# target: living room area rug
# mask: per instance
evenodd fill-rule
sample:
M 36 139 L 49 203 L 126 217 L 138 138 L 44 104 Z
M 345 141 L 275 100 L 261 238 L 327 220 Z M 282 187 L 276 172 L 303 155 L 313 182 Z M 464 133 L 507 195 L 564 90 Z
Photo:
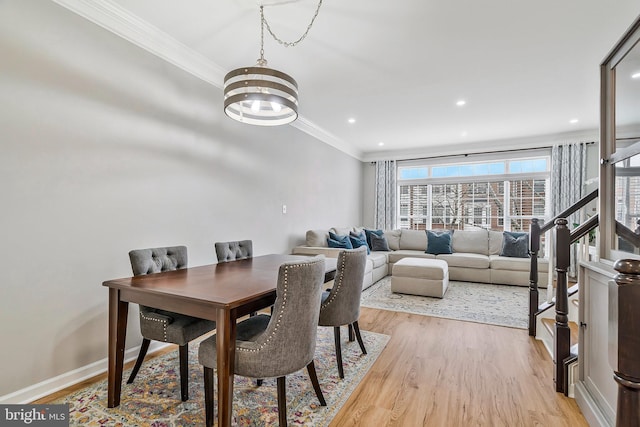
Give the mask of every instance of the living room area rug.
M 190 345 L 189 358 L 189 400 L 181 403 L 180 390 L 178 352 L 175 350 L 147 361 L 143 364 L 133 384 L 126 384 L 130 369 L 124 372 L 120 407 L 107 409 L 107 380 L 100 381 L 59 399 L 51 403 L 69 404 L 70 426 L 151 427 L 193 427 L 205 425 L 203 369 L 198 362 L 198 346 L 195 342 Z M 320 406 L 305 368 L 288 376 L 286 380 L 288 421 L 290 425 L 327 426 L 343 405 L 369 370 L 389 341 L 389 336 L 367 331 L 361 331 L 368 354 L 363 356 L 357 342 L 346 342 L 346 327 L 342 333 L 342 353 L 345 379 L 339 379 L 336 363 L 333 328 L 319 326 L 315 358 L 317 375 L 327 404 L 326 408 Z M 255 381 L 244 377 L 234 376 L 233 425 L 242 426 L 267 426 L 278 425 L 276 378 L 264 379 L 263 386 L 257 387 Z M 214 412 L 217 418 L 217 406 Z
M 496 325 L 524 329 L 528 329 L 528 287 L 454 281 L 450 281 L 444 298 L 440 298 L 391 293 L 391 276 L 387 276 L 362 292 L 361 306 L 366 307 L 466 321 Z

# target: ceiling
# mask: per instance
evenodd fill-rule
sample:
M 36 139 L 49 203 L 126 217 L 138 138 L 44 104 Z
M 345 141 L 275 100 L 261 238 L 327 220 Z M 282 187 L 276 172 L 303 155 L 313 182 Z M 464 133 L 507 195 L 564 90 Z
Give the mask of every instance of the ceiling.
M 599 100 L 599 64 L 640 12 L 638 0 L 540 0 L 536 1 L 506 0 L 405 0 L 401 2 L 361 0 L 324 0 L 317 18 L 306 39 L 296 47 L 281 47 L 265 32 L 265 56 L 270 66 L 294 76 L 300 88 L 299 125 L 363 159 L 390 157 L 420 153 L 433 154 L 486 151 L 495 146 L 517 148 L 534 137 L 591 134 L 598 128 Z M 178 4 L 172 0 L 94 0 L 100 3 L 121 7 L 118 13 L 130 16 L 137 25 L 148 25 L 205 58 L 218 73 L 211 82 L 222 88 L 223 73 L 242 66 L 253 65 L 259 56 L 260 24 L 257 0 L 192 0 Z M 281 38 L 292 42 L 305 32 L 317 6 L 317 0 L 265 0 L 265 15 L 274 32 Z M 465 106 L 456 106 L 458 100 L 466 100 Z M 55 0 L 62 4 L 72 0 Z

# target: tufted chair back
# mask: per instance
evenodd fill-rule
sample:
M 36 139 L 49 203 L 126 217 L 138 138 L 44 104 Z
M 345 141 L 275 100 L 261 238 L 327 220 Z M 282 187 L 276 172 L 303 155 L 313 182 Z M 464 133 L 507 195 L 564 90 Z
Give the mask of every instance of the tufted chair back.
M 176 246 L 172 247 L 154 248 L 133 250 L 129 252 L 129 256 L 133 272 L 135 276 L 162 272 L 186 268 L 188 264 L 187 250 L 186 246 Z
M 215 248 L 218 262 L 226 262 L 250 258 L 253 258 L 252 240 L 241 240 L 243 241 L 215 242 Z
M 215 322 L 155 308 L 140 305 L 140 328 L 143 340 L 135 365 L 127 382 L 129 384 L 133 382 L 143 362 L 149 347 L 151 340 L 176 344 L 179 345 L 180 383 L 182 401 L 188 400 L 188 343 L 215 328 Z M 134 276 L 151 274 L 187 268 L 187 250 L 186 246 L 166 247 L 130 250 L 129 256 Z
M 336 273 L 334 285 L 328 296 L 325 295 L 322 302 L 318 324 L 321 326 L 335 326 L 351 324 L 359 319 L 361 294 L 366 262 L 366 247 L 361 247 L 357 249 L 341 251 L 338 256 Z
M 305 367 L 313 360 L 316 345 L 317 323 L 320 306 L 321 288 L 324 281 L 324 257 L 320 256 L 301 261 L 287 262 L 280 267 L 276 293 L 276 300 L 272 316 L 264 332 L 254 341 L 238 341 L 236 347 L 236 374 L 255 378 L 278 377 L 290 374 Z

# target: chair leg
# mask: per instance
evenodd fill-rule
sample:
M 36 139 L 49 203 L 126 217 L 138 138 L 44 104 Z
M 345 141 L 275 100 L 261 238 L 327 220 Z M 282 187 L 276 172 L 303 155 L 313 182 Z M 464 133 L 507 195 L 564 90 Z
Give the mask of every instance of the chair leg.
M 363 354 L 366 355 L 367 353 L 366 349 L 363 342 L 360 331 L 358 321 L 355 321 L 353 324 L 357 340 L 361 349 Z
M 315 367 L 313 359 L 307 366 L 307 370 L 312 383 L 314 389 L 321 406 L 327 406 L 326 402 L 319 384 Z
M 138 357 L 128 380 L 127 381 L 128 384 L 131 384 L 134 380 L 143 362 L 149 347 L 150 343 L 149 339 L 144 338 L 142 342 Z
M 263 379 L 257 379 L 256 381 L 257 387 L 258 387 L 262 386 L 263 382 Z
M 287 425 L 286 397 L 286 377 L 282 376 L 277 378 L 277 396 L 278 404 L 279 422 L 279 426 L 283 427 Z
M 179 346 L 179 354 L 180 372 L 181 394 L 181 401 L 188 401 L 188 360 L 188 343 L 182 346 Z
M 352 324 L 349 324 L 348 327 L 348 332 L 349 342 L 353 342 L 355 340 L 353 327 Z
M 338 326 L 334 328 L 334 333 L 336 352 L 337 363 L 338 367 L 339 376 L 342 380 L 344 377 L 344 373 L 342 363 L 341 345 L 340 338 L 340 327 Z
M 213 427 L 214 423 L 214 372 L 213 368 L 204 367 L 204 381 L 205 403 L 205 409 L 206 427 Z

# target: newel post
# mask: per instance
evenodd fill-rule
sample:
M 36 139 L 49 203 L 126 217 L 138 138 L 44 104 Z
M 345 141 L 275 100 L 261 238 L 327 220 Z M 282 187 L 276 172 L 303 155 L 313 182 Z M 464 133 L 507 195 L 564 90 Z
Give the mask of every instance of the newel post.
M 536 336 L 536 315 L 539 305 L 538 276 L 538 255 L 540 243 L 540 226 L 537 217 L 531 220 L 529 237 L 530 268 L 529 299 L 529 327 L 528 325 L 529 336 Z
M 614 268 L 618 273 L 609 285 L 609 359 L 614 371 L 614 378 L 618 385 L 618 392 L 616 418 L 616 427 L 640 427 L 640 281 L 640 260 L 622 259 L 614 263 Z
M 556 271 L 557 275 L 556 298 L 556 318 L 554 338 L 554 356 L 555 372 L 554 379 L 556 392 L 565 392 L 565 383 L 564 360 L 570 356 L 570 328 L 568 322 L 568 315 L 569 309 L 568 305 L 567 278 L 567 273 L 570 263 L 570 231 L 567 226 L 568 221 L 564 218 L 559 218 L 555 221 L 556 229 Z

